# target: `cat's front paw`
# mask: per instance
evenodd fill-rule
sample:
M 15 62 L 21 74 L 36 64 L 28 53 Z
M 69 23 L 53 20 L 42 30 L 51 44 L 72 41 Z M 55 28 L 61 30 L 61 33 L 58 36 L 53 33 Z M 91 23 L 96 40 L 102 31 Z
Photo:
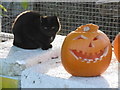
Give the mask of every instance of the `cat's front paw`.
M 52 48 L 52 47 L 51 43 L 49 46 L 46 46 L 42 47 L 42 50 L 49 50 L 47 49 Z
M 52 45 L 50 43 L 49 48 L 52 48 Z

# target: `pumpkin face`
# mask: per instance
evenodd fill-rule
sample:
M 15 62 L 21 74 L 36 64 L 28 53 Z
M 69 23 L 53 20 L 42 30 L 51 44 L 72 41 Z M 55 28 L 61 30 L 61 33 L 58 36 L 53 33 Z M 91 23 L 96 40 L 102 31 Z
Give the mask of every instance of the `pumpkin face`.
M 114 44 L 114 52 L 118 61 L 120 62 L 120 33 L 115 37 Z
M 96 25 L 91 24 L 87 24 L 77 28 L 76 30 L 67 35 L 67 36 L 64 41 L 62 46 L 61 55 L 62 63 L 65 68 L 68 72 L 74 76 L 95 76 L 99 75 L 105 71 L 109 65 L 111 60 L 112 52 L 112 50 L 110 42 L 107 36 L 102 32 L 98 30 L 98 26 Z

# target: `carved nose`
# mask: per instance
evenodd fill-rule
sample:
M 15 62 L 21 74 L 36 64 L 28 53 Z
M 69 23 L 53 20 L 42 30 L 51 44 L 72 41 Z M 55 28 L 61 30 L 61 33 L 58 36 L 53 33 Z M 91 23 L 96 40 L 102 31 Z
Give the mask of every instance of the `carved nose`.
M 91 42 L 90 41 L 89 47 L 94 47 L 94 44 Z

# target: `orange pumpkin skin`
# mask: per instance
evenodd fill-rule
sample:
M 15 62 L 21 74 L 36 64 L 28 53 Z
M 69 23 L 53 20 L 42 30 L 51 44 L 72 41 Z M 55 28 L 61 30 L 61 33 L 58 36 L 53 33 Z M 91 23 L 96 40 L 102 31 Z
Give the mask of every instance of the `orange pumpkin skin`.
M 114 52 L 118 61 L 120 62 L 120 33 L 118 34 L 117 35 L 115 38 L 114 43 Z
M 91 24 L 87 24 L 77 28 L 76 30 L 68 34 L 65 39 L 63 43 L 61 53 L 61 57 L 62 63 L 67 72 L 73 75 L 74 76 L 87 76 L 85 77 L 92 76 L 97 76 L 103 73 L 108 67 L 110 63 L 112 55 L 112 49 L 109 38 L 102 32 L 98 30 L 97 31 L 98 27 L 99 26 Z M 86 29 L 86 30 L 83 29 L 87 28 Z

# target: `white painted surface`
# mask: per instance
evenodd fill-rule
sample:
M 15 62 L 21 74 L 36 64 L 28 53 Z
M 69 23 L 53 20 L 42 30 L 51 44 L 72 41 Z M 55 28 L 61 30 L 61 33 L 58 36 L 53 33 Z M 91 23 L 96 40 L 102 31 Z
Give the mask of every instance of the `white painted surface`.
M 42 51 L 44 50 L 39 49 L 33 50 L 26 50 L 22 49 L 12 46 L 12 40 L 8 40 L 10 41 L 0 43 L 0 61 L 2 64 L 1 68 L 0 69 L 0 74 L 13 76 L 17 75 L 21 75 L 22 72 L 21 81 L 21 87 L 24 88 L 117 88 L 118 86 L 118 63 L 115 58 L 114 53 L 113 54 L 112 61 L 109 67 L 105 73 L 98 77 L 88 77 L 90 78 L 84 77 L 74 77 L 67 73 L 61 63 L 60 52 L 62 43 L 64 39 L 64 37 L 62 36 L 57 36 L 55 40 L 52 44 L 53 44 L 53 48 L 48 50 Z M 51 59 L 52 58 L 54 59 Z
M 24 88 L 55 88 L 118 88 L 118 62 L 113 60 L 112 61 L 109 67 L 106 72 L 101 75 L 102 76 L 94 77 L 76 77 L 72 76 L 68 73 L 66 72 L 61 63 L 60 58 L 58 59 L 49 60 L 45 62 L 29 68 L 22 72 L 21 83 L 21 87 Z M 115 59 L 115 57 L 112 58 Z M 59 63 L 56 63 L 57 62 Z
M 12 43 L 13 41 L 12 39 L 6 42 L 4 42 L 0 43 L 0 64 L 1 62 L 0 70 L 0 74 L 13 76 L 17 75 L 21 75 L 21 71 L 23 71 L 25 69 L 37 64 L 39 62 L 45 62 L 47 60 L 51 60 L 51 58 L 54 58 L 60 56 L 60 52 L 62 43 L 64 39 L 64 36 L 62 36 L 58 35 L 52 44 L 53 46 L 53 48 L 48 50 L 34 49 L 36 50 L 27 50 L 15 47 Z

